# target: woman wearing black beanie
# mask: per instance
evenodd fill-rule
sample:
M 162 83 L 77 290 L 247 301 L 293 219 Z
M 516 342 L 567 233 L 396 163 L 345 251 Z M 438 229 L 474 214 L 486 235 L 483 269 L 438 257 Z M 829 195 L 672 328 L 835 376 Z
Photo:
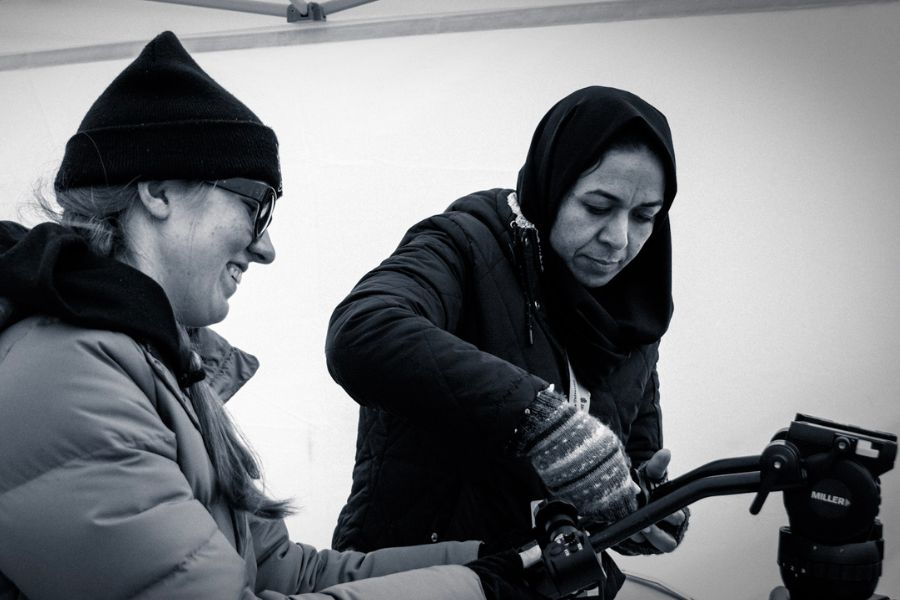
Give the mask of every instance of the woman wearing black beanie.
M 276 254 L 267 230 L 281 187 L 277 138 L 248 108 L 209 77 L 187 53 L 172 33 L 156 37 L 95 101 L 68 146 L 55 183 L 58 222 L 42 224 L 29 231 L 13 223 L 0 224 L 0 296 L 11 300 L 17 314 L 0 331 L 0 598 L 248 598 L 485 599 L 485 589 L 525 590 L 521 569 L 501 572 L 484 562 L 461 566 L 477 558 L 479 542 L 459 542 L 370 553 L 322 551 L 289 541 L 282 517 L 290 511 L 288 503 L 267 497 L 260 488 L 258 465 L 221 406 L 257 370 L 257 361 L 205 328 L 223 319 L 249 265 L 271 263 Z
M 668 123 L 662 113 L 632 93 L 596 85 L 573 93 L 552 107 L 537 127 L 516 189 L 492 189 L 460 198 L 445 211 L 410 228 L 395 253 L 364 277 L 333 313 L 326 348 L 330 374 L 362 406 L 352 491 L 335 530 L 333 546 L 361 550 L 450 539 L 483 539 L 498 546 L 530 530 L 531 502 L 555 495 L 574 503 L 581 515 L 610 523 L 636 509 L 632 468 L 658 480 L 663 477 L 670 457 L 662 442 L 657 369 L 658 345 L 672 315 L 669 210 L 676 192 L 675 159 Z M 678 544 L 686 526 L 686 513 L 679 513 L 616 549 L 628 554 L 670 551 Z M 611 572 L 606 597 L 615 595 L 622 577 Z

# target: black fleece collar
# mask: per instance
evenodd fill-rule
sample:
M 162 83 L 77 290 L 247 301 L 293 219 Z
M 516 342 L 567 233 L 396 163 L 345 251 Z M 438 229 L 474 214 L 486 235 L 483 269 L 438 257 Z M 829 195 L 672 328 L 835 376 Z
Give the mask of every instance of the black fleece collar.
M 70 229 L 53 223 L 43 223 L 30 230 L 14 222 L 2 221 L 0 225 L 0 294 L 13 302 L 18 315 L 43 314 L 54 316 L 74 325 L 120 332 L 149 345 L 159 357 L 178 377 L 183 386 L 202 378 L 202 370 L 198 375 L 190 368 L 189 359 L 181 350 L 180 335 L 173 311 L 164 290 L 151 278 L 116 259 L 96 255 L 82 236 Z

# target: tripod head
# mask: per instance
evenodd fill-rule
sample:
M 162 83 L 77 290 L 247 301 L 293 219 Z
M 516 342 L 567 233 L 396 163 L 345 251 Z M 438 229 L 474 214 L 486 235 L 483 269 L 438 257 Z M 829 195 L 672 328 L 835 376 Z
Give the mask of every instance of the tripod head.
M 606 581 L 598 554 L 676 511 L 705 497 L 746 493 L 756 493 L 749 512 L 757 515 L 771 491 L 782 491 L 790 526 L 781 528 L 778 562 L 783 580 L 793 600 L 811 600 L 825 597 L 837 600 L 864 600 L 872 596 L 880 576 L 883 556 L 882 526 L 876 517 L 880 506 L 879 476 L 893 468 L 897 453 L 897 436 L 798 414 L 789 427 L 778 431 L 760 455 L 714 461 L 653 489 L 643 487 L 642 507 L 629 516 L 593 534 L 588 533 L 589 524 L 579 519 L 572 506 L 558 500 L 542 503 L 536 514 L 537 545 L 521 553 L 526 567 L 539 562 L 542 575 L 537 591 L 552 598 L 563 598 Z
M 882 526 L 877 517 L 881 501 L 878 477 L 892 468 L 897 452 L 897 436 L 840 425 L 799 414 L 789 428 L 776 435 L 772 444 L 782 441 L 798 451 L 805 474 L 805 486 L 784 491 L 783 498 L 790 525 L 780 530 L 778 563 L 783 581 L 795 600 L 828 597 L 843 599 L 869 598 L 874 592 L 881 573 L 883 554 Z

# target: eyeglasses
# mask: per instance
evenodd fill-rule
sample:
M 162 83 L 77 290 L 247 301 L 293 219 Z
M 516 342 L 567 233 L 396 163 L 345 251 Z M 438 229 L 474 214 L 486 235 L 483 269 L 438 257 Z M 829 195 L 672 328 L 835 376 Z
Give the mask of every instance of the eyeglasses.
M 272 220 L 275 202 L 278 197 L 277 191 L 271 186 L 252 180 L 241 178 L 204 181 L 209 184 L 235 194 L 247 200 L 252 201 L 255 212 L 253 216 L 254 224 L 254 241 L 258 240 L 265 232 Z

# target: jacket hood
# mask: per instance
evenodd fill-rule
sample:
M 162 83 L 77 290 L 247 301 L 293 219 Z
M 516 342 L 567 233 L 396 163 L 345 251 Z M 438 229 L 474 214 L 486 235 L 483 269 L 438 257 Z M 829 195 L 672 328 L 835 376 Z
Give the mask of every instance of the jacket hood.
M 514 190 L 501 188 L 495 188 L 488 190 L 478 191 L 456 199 L 446 210 L 450 212 L 463 212 L 473 216 L 492 231 L 494 237 L 501 241 L 508 240 L 510 230 L 509 222 L 513 215 L 508 206 L 507 196 Z
M 148 343 L 158 356 L 178 377 L 182 385 L 203 377 L 190 367 L 189 357 L 181 351 L 180 334 L 171 306 L 163 290 L 152 278 L 117 260 L 95 254 L 82 236 L 72 230 L 53 223 L 43 223 L 30 230 L 14 222 L 0 222 L 0 296 L 11 300 L 18 316 L 42 313 L 76 325 L 124 333 L 139 341 Z

